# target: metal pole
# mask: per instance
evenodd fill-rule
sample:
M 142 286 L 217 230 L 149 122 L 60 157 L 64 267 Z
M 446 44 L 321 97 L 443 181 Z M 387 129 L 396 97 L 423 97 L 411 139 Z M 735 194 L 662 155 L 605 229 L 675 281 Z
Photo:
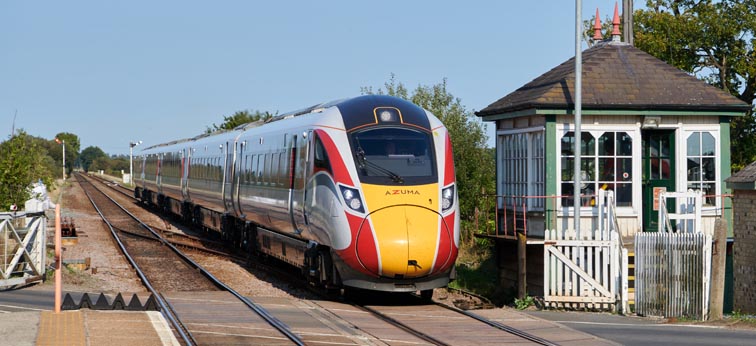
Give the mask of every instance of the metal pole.
M 66 174 L 65 155 L 65 140 L 62 140 L 62 156 L 63 168 L 62 166 L 63 172 L 63 181 L 64 183 L 66 178 Z
M 580 237 L 580 229 L 581 187 L 581 117 L 581 101 L 582 75 L 582 51 L 581 47 L 582 29 L 582 20 L 581 18 L 582 4 L 581 0 L 576 0 L 575 37 L 575 138 L 574 149 L 575 153 L 574 172 L 574 228 L 579 239 Z
M 61 250 L 62 246 L 61 231 L 60 203 L 57 204 L 55 210 L 55 275 L 54 310 L 55 313 L 60 313 L 61 309 L 62 279 L 62 261 Z
M 130 171 L 129 178 L 129 186 L 133 186 L 133 143 L 130 143 L 130 168 L 129 173 Z
M 129 180 L 129 186 L 133 186 L 133 148 L 138 145 L 142 143 L 141 139 L 140 141 L 132 141 L 129 143 L 130 149 L 130 161 Z

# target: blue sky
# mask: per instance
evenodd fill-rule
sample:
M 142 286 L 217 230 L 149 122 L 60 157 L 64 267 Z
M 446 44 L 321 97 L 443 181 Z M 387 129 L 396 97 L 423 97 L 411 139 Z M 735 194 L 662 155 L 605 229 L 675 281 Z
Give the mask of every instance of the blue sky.
M 10 1 L 0 3 L 0 139 L 8 139 L 16 112 L 15 129 L 22 128 L 32 135 L 52 139 L 57 132 L 69 132 L 79 135 L 83 149 L 95 145 L 110 154 L 128 154 L 128 142 L 141 139 L 147 145 L 193 136 L 238 110 L 291 111 L 322 102 L 359 95 L 361 86 L 382 87 L 392 74 L 409 88 L 439 83 L 446 77 L 449 91 L 469 110 L 479 110 L 573 56 L 575 1 L 559 0 L 509 1 L 254 1 Z M 599 6 L 602 19 L 612 14 L 615 1 L 583 0 L 583 19 L 590 18 Z M 645 1 L 636 0 L 636 9 Z

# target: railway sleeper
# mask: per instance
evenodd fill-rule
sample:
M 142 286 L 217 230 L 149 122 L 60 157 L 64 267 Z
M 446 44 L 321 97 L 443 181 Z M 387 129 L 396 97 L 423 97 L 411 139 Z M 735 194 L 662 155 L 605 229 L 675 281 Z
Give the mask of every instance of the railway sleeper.
M 240 250 L 249 255 L 266 256 L 282 261 L 299 269 L 311 285 L 327 289 L 340 289 L 340 283 L 339 276 L 332 258 L 330 248 L 313 242 L 308 242 L 283 234 L 263 228 L 253 222 L 242 220 L 229 213 L 223 213 L 202 207 L 189 201 L 178 201 L 168 196 L 145 189 L 141 189 L 134 195 L 142 195 L 142 201 L 165 215 L 170 215 L 181 219 L 190 224 L 203 230 L 211 238 L 219 238 L 234 250 Z

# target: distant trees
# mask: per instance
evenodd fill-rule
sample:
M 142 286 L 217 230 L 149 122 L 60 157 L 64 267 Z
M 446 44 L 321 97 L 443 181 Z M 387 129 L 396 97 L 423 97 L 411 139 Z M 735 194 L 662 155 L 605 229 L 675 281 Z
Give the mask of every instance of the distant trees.
M 722 0 L 718 1 L 704 0 L 647 0 L 645 9 L 634 11 L 634 43 L 638 48 L 651 54 L 682 70 L 695 74 L 709 83 L 723 89 L 747 103 L 752 105 L 756 97 L 756 52 L 754 48 L 754 37 L 756 37 L 756 0 Z M 733 170 L 737 170 L 756 160 L 756 118 L 752 109 L 745 117 L 735 118 L 731 125 L 731 149 Z
M 233 115 L 229 116 L 224 116 L 224 122 L 219 125 L 214 124 L 206 128 L 206 133 L 210 133 L 221 130 L 228 130 L 233 129 L 241 125 L 251 122 L 257 121 L 262 119 L 265 120 L 269 119 L 274 116 L 274 115 L 269 112 L 262 112 L 258 110 L 251 112 L 247 110 L 237 111 Z
M 9 210 L 11 203 L 22 207 L 25 201 L 30 198 L 30 187 L 32 183 L 40 180 L 50 187 L 53 181 L 53 171 L 55 167 L 55 161 L 49 156 L 45 146 L 46 140 L 28 135 L 24 130 L 18 130 L 16 134 L 11 136 L 8 140 L 0 143 L 0 210 Z
M 106 159 L 108 158 L 107 154 L 98 147 L 94 146 L 89 146 L 83 150 L 79 156 L 79 160 L 83 170 L 86 171 L 91 171 L 89 170 L 98 166 L 92 166 L 98 159 L 102 160 L 103 158 Z M 101 161 L 96 164 L 103 165 L 102 161 Z
M 457 186 L 460 206 L 461 220 L 463 224 L 463 236 L 470 240 L 475 231 L 473 222 L 477 213 L 494 213 L 493 203 L 487 204 L 482 197 L 484 193 L 495 194 L 495 167 L 494 163 L 495 149 L 486 147 L 487 138 L 485 125 L 474 116 L 473 112 L 468 110 L 461 104 L 461 100 L 453 96 L 447 89 L 447 82 L 445 78 L 441 83 L 430 86 L 420 85 L 410 93 L 401 82 L 397 82 L 393 73 L 391 79 L 384 84 L 385 91 L 379 88 L 376 92 L 372 87 L 361 87 L 362 94 L 387 94 L 408 100 L 430 111 L 442 121 L 449 131 L 453 148 L 456 171 Z M 492 216 L 486 219 L 492 220 Z
M 66 151 L 66 171 L 67 175 L 72 172 L 78 160 L 80 145 L 80 140 L 78 136 L 74 134 L 66 132 L 61 132 L 54 137 L 61 141 L 61 143 L 57 143 L 54 139 L 47 140 L 43 145 L 46 149 L 50 157 L 55 161 L 56 167 L 61 168 L 63 164 L 62 160 L 63 152 L 62 144 L 65 143 Z M 55 176 L 58 176 L 62 178 L 62 170 L 60 169 L 54 171 Z

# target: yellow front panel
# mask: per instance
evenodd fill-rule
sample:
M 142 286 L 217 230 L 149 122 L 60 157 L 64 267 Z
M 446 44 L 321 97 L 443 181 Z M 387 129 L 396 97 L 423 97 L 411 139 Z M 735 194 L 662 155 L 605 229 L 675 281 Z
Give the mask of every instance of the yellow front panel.
M 440 218 L 436 212 L 437 206 L 438 188 L 436 183 L 430 185 L 402 187 L 368 185 L 362 185 L 366 200 L 366 205 L 371 213 L 370 217 L 375 233 L 381 260 L 382 271 L 381 275 L 393 277 L 397 274 L 409 278 L 428 274 L 434 261 L 434 257 L 437 246 Z M 411 260 L 418 265 L 408 264 Z

